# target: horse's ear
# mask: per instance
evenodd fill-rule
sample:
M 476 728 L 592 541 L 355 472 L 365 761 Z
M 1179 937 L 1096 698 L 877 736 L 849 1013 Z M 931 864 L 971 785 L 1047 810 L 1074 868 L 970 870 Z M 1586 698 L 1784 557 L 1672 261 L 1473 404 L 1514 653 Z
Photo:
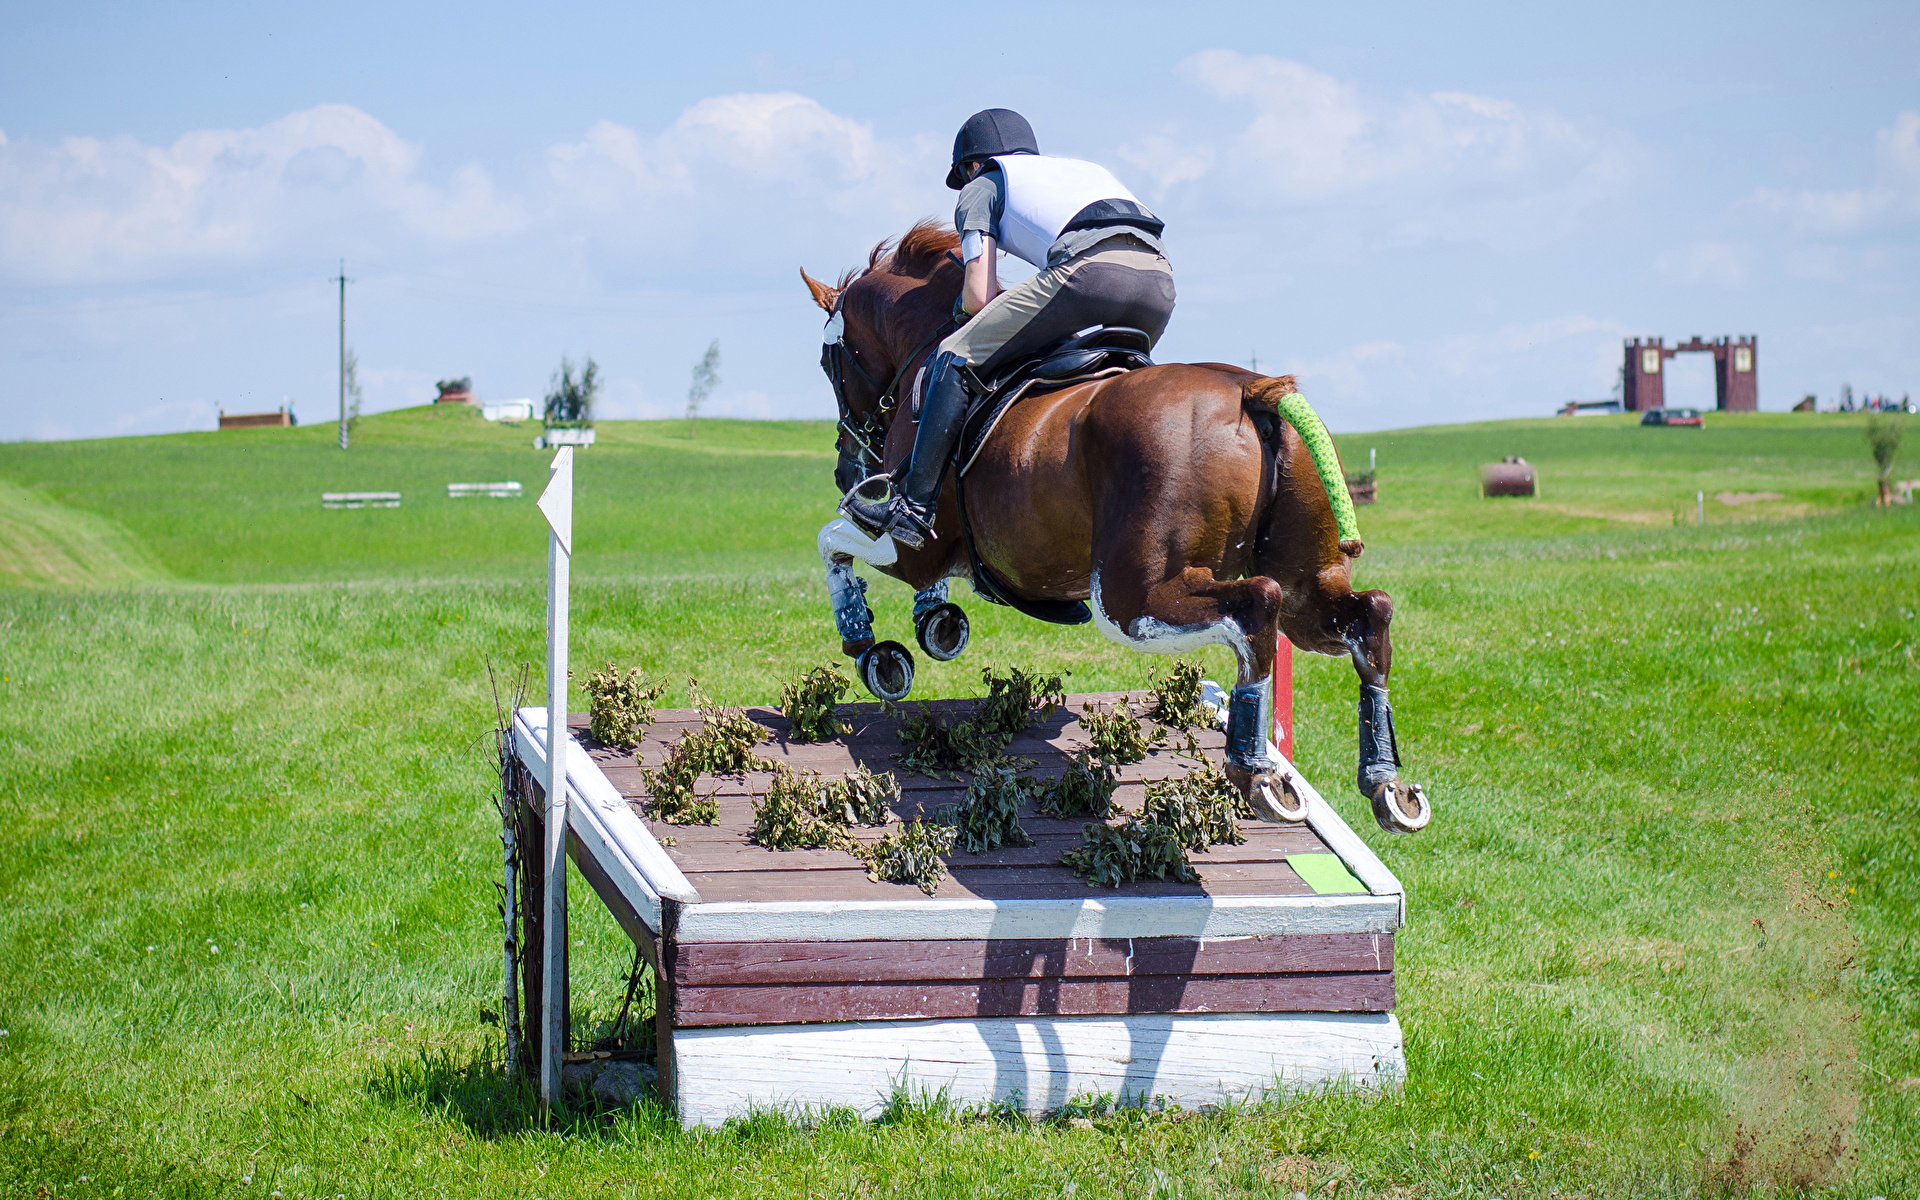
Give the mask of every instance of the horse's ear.
M 824 311 L 830 314 L 833 312 L 839 294 L 838 290 L 812 278 L 801 268 L 800 273 L 816 304 Z

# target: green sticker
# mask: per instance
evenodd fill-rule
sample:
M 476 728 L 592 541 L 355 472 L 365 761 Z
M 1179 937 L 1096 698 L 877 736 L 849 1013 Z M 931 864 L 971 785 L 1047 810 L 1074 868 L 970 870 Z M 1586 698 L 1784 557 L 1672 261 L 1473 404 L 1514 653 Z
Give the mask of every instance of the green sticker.
M 1368 889 L 1351 874 L 1338 856 L 1330 853 L 1288 855 L 1285 862 L 1318 894 L 1366 894 Z

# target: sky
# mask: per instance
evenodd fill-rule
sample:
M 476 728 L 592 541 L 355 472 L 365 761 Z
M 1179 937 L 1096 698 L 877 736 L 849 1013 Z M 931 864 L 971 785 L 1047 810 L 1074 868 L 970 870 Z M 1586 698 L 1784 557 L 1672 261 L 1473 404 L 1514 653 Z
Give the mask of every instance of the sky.
M 1011 106 L 1031 119 L 1044 151 L 1103 162 L 1164 219 L 1180 299 L 1158 360 L 1227 360 L 1292 374 L 1335 431 L 1547 414 L 1566 401 L 1612 395 L 1625 336 L 1757 335 L 1761 408 L 1785 410 L 1805 395 L 1920 393 L 1920 6 L 1893 3 L 1503 6 L 1231 4 L 411 5 L 61 4 L 12 3 L 0 31 L 0 439 L 57 439 L 213 428 L 217 414 L 291 406 L 305 424 L 335 418 L 340 262 L 367 412 L 429 402 L 437 379 L 470 375 L 480 399 L 541 398 L 564 355 L 601 364 L 603 418 L 680 416 L 694 363 L 718 339 L 722 380 L 702 412 L 743 417 L 831 417 L 832 396 L 817 366 L 821 322 L 797 271 L 831 279 L 919 217 L 952 218 L 944 176 L 954 131 L 976 109 Z M 1710 361 L 1674 359 L 1667 403 L 1712 406 Z

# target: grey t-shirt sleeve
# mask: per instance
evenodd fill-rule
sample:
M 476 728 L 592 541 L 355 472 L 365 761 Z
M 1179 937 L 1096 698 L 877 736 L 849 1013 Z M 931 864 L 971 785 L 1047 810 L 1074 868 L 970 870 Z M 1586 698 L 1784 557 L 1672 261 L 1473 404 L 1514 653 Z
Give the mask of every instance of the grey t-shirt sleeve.
M 955 230 L 963 235 L 969 232 L 979 232 L 999 240 L 999 218 L 1004 209 L 1004 181 L 1002 172 L 994 168 L 986 171 L 963 187 L 957 201 L 954 220 Z

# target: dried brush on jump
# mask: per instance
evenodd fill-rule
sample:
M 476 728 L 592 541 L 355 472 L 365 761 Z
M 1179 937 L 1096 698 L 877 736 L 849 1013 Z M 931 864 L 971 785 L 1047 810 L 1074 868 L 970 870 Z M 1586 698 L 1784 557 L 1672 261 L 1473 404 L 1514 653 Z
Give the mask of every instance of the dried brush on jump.
M 585 684 L 589 699 L 589 732 L 593 739 L 603 745 L 621 749 L 630 749 L 639 744 L 654 721 L 654 706 L 665 692 L 665 684 L 647 684 L 637 666 L 623 675 L 610 660 L 604 669 L 590 673 Z
M 852 681 L 835 667 L 829 665 L 817 667 L 783 684 L 780 710 L 790 721 L 790 740 L 803 743 L 821 742 L 851 733 L 851 726 L 836 716 L 838 702 L 852 688 Z
M 1091 822 L 1082 827 L 1082 845 L 1063 854 L 1059 861 L 1092 885 L 1114 888 L 1146 878 L 1183 883 L 1201 882 L 1188 859 L 1177 832 L 1164 826 L 1131 819 L 1117 826 Z
M 916 819 L 853 853 L 865 862 L 869 878 L 876 882 L 912 883 L 928 896 L 933 895 L 948 873 L 942 857 L 952 851 L 956 833 L 954 827 Z
M 725 709 L 704 698 L 695 679 L 689 679 L 689 693 L 698 708 L 702 728 L 681 734 L 658 769 L 641 769 L 654 816 L 671 824 L 712 824 L 718 818 L 718 806 L 712 795 L 696 796 L 695 785 L 700 775 L 743 775 L 750 771 L 774 769 L 772 763 L 754 753 L 752 749 L 769 735 L 740 709 Z
M 1138 819 L 1171 829 L 1188 851 L 1202 851 L 1212 845 L 1239 845 L 1247 841 L 1236 821 L 1236 816 L 1254 817 L 1243 798 L 1211 760 L 1204 759 L 1183 776 L 1150 784 Z
M 1067 767 L 1060 775 L 1035 787 L 1034 800 L 1036 811 L 1042 815 L 1065 818 L 1088 816 L 1104 819 L 1117 811 L 1111 798 L 1118 785 L 1117 773 L 1112 765 L 1101 760 L 1088 749 L 1083 748 L 1069 756 Z

